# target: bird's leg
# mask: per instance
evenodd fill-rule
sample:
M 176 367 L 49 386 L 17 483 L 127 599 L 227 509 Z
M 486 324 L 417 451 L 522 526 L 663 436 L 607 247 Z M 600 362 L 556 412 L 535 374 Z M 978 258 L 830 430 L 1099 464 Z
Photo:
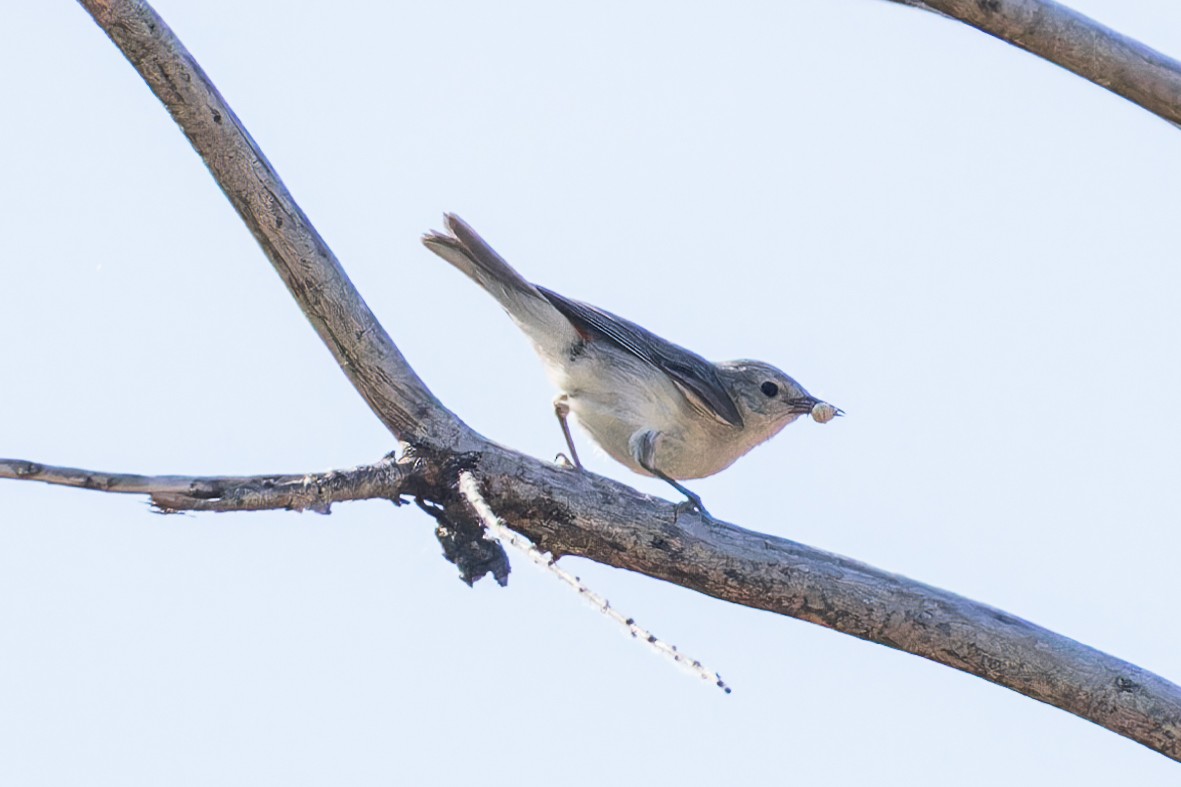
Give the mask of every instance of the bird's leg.
M 562 394 L 555 398 L 553 403 L 555 414 L 560 424 L 570 454 L 569 458 L 572 462 L 574 467 L 580 470 L 583 469 L 573 442 L 571 431 L 568 424 L 568 417 L 570 410 L 567 394 Z M 559 457 L 565 458 L 560 453 Z
M 641 467 L 656 477 L 668 483 L 687 498 L 687 502 L 704 518 L 712 521 L 713 517 L 704 506 L 699 496 L 662 471 L 655 467 L 654 460 L 656 445 L 659 434 L 652 430 L 644 430 L 634 434 L 629 441 L 633 456 Z

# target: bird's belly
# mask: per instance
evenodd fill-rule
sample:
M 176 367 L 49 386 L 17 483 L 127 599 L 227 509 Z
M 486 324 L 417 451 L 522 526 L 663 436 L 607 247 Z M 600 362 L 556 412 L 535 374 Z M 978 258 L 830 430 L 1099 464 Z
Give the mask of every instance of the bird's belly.
M 652 475 L 639 465 L 630 448 L 631 437 L 638 432 L 651 428 L 651 420 L 642 418 L 640 414 L 619 407 L 617 402 L 604 401 L 590 397 L 568 394 L 569 405 L 578 422 L 598 445 L 610 456 L 633 471 L 643 475 Z
M 706 477 L 727 468 L 743 453 L 737 430 L 708 420 L 699 413 L 671 412 L 667 409 L 651 405 L 627 408 L 621 407 L 618 400 L 607 401 L 575 394 L 567 396 L 571 410 L 581 425 L 607 454 L 636 473 L 647 476 L 653 475 L 640 466 L 631 449 L 633 435 L 651 430 L 657 434 L 652 466 L 671 477 L 680 480 Z

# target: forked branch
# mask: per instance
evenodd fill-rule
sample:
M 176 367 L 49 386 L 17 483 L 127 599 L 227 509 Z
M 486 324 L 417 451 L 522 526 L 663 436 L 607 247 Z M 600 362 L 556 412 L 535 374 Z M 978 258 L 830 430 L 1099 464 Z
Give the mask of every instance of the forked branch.
M 165 479 L 89 472 L 9 461 L 0 476 L 149 494 L 170 509 L 233 504 L 246 498 L 312 509 L 335 500 L 408 493 L 424 502 L 450 534 L 455 523 L 470 545 L 479 540 L 480 526 L 456 488 L 466 472 L 496 515 L 554 557 L 577 555 L 665 580 L 728 601 L 806 620 L 958 668 L 1080 716 L 1181 761 L 1181 688 L 1145 670 L 977 602 L 787 540 L 681 514 L 671 505 L 594 474 L 550 466 L 487 441 L 444 408 L 413 372 L 216 89 L 162 21 L 143 0 L 80 0 L 148 83 L 183 129 L 350 380 L 384 424 L 407 444 L 403 458 L 370 476 L 362 469 L 326 476 L 321 497 L 305 497 L 308 476 L 277 476 L 252 479 Z M 927 0 L 926 4 L 1012 41 L 1112 88 L 1160 115 L 1178 121 L 1175 62 L 1135 53 L 1127 40 L 1099 29 L 1091 54 L 1080 59 L 1072 43 L 1056 47 L 1041 40 L 1055 29 L 1032 23 L 1060 17 L 1066 9 L 1049 2 Z M 1126 77 L 1124 68 L 1144 70 L 1145 79 Z M 1028 29 L 1007 29 L 1025 18 Z

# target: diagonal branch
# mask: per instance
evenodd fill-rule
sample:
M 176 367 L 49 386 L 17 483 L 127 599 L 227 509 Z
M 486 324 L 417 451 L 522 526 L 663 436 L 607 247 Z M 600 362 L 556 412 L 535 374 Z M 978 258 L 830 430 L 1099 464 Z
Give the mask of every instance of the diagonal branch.
M 128 59 L 178 123 L 350 381 L 389 430 L 405 441 L 473 448 L 479 441 L 469 428 L 438 401 L 417 376 L 349 280 L 340 263 L 302 211 L 244 127 L 204 72 L 154 10 L 142 0 L 79 0 Z
M 892 0 L 898 3 L 925 9 L 956 19 L 1056 64 L 1117 94 L 1176 125 L 1181 125 L 1181 63 L 1088 17 L 1052 0 Z
M 1141 668 L 985 604 L 843 557 L 786 539 L 718 522 L 709 524 L 677 514 L 675 505 L 656 506 L 630 488 L 600 483 L 607 480 L 522 460 L 502 450 L 486 452 L 480 467 L 481 491 L 492 507 L 510 526 L 556 557 L 571 554 L 660 579 L 724 600 L 804 620 L 959 669 L 1075 714 L 1181 761 L 1181 687 Z

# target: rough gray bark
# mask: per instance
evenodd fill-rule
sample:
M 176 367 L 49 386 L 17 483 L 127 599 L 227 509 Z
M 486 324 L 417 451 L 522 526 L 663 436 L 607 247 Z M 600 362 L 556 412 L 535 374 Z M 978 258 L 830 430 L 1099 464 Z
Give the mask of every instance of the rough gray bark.
M 1119 95 L 1176 125 L 1181 125 L 1181 63 L 1082 14 L 1051 0 L 892 0 L 898 3 L 922 8 L 956 19 L 1061 66 Z
M 480 481 L 482 495 L 501 518 L 554 556 L 577 555 L 665 580 L 728 601 L 802 619 L 958 668 L 1083 717 L 1181 761 L 1181 688 L 1135 666 L 977 602 L 810 547 L 722 523 L 707 524 L 668 503 L 593 474 L 556 467 L 500 447 L 472 431 L 434 398 L 372 315 L 333 256 L 206 76 L 150 7 L 140 0 L 79 0 L 134 65 L 181 126 L 350 380 L 385 425 L 404 442 L 401 459 L 325 476 L 308 498 L 309 475 L 204 479 L 128 476 L 45 466 L 18 460 L 0 460 L 0 476 L 151 495 L 166 510 L 252 510 L 265 507 L 326 509 L 333 501 L 362 497 L 413 498 L 438 521 L 446 551 L 469 581 L 489 570 L 503 581 L 508 568 L 494 555 L 476 553 L 481 528 L 455 487 L 461 473 L 469 473 Z M 927 4 L 935 8 L 978 5 L 981 28 L 1010 6 L 1058 11 L 1056 4 L 990 2 Z M 1116 61 L 1091 58 L 1099 68 Z
M 242 124 L 194 59 L 147 3 L 115 0 L 79 0 L 122 51 L 186 135 L 346 375 L 380 420 L 397 436 L 429 444 L 468 448 L 478 445 L 469 428 L 438 401 L 412 369 L 350 281 L 342 266 L 298 205 Z
M 505 522 L 556 558 L 575 555 L 661 579 L 727 601 L 801 619 L 957 668 L 1080 716 L 1181 761 L 1181 687 L 1136 666 L 984 604 L 855 561 L 782 538 L 680 514 L 676 506 L 600 476 L 547 464 L 490 443 L 473 454 L 408 449 L 394 467 L 389 460 L 337 474 L 337 484 L 317 484 L 319 511 L 339 500 L 408 495 L 431 502 L 440 524 L 464 522 L 468 509 L 455 490 L 459 474 L 468 470 L 481 479 L 483 497 Z M 289 495 L 275 494 L 269 506 L 259 506 L 257 497 L 237 495 L 235 488 L 250 490 L 273 483 L 300 490 L 314 474 L 225 479 L 161 477 L 125 476 L 0 459 L 0 478 L 18 477 L 109 491 L 148 494 L 165 510 L 256 510 L 261 507 L 292 508 Z M 347 473 L 372 484 L 363 495 L 341 480 Z M 480 564 L 478 557 L 462 556 L 459 569 L 468 577 Z
M 89 470 L 48 465 L 18 459 L 0 459 L 0 478 L 40 481 L 46 483 L 112 493 L 148 494 L 152 503 L 161 514 L 185 511 L 211 511 L 215 512 L 271 510 L 313 511 L 327 515 L 333 502 L 382 498 L 396 501 L 400 499 L 406 473 L 391 457 L 380 462 L 346 470 L 304 474 L 277 474 L 246 477 L 236 476 L 150 476 Z

